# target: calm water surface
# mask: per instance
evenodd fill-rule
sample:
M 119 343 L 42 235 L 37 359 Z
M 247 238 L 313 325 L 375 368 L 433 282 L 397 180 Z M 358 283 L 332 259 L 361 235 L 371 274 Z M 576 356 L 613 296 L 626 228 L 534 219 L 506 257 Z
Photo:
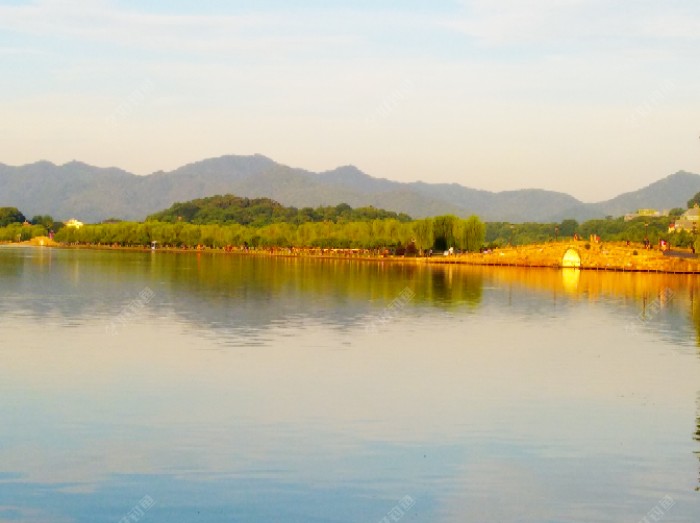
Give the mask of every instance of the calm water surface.
M 139 253 L 0 248 L 0 522 L 171 522 L 579 522 L 700 521 L 699 469 L 700 280 L 696 277 L 404 265 L 316 260 L 270 259 L 206 253 Z

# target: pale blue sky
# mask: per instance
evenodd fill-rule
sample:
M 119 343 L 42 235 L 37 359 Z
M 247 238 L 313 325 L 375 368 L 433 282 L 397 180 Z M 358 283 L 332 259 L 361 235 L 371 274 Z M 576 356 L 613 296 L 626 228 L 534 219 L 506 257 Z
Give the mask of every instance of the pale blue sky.
M 455 182 L 477 188 L 497 190 L 539 187 L 567 192 L 590 202 L 643 186 L 679 169 L 700 172 L 700 4 L 693 1 L 526 0 L 287 2 L 271 0 L 247 2 L 37 0 L 0 2 L 0 162 L 15 165 L 45 159 L 60 163 L 76 159 L 102 166 L 117 166 L 143 174 L 222 154 L 262 154 L 289 165 L 321 171 L 352 163 L 371 175 L 404 181 Z

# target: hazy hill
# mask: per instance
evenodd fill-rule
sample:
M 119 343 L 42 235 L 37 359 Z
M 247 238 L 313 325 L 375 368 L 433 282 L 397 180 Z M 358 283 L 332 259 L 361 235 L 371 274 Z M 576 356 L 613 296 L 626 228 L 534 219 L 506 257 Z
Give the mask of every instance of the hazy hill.
M 327 172 L 316 173 L 279 164 L 261 155 L 248 156 L 226 156 L 204 160 L 183 166 L 171 172 L 157 172 L 147 176 L 138 176 L 116 168 L 97 168 L 77 161 L 58 166 L 46 161 L 17 167 L 0 164 L 0 206 L 16 206 L 27 216 L 49 213 L 58 219 L 76 218 L 93 222 L 111 217 L 140 220 L 175 203 L 213 195 L 230 193 L 249 198 L 270 198 L 284 205 L 301 208 L 346 203 L 353 207 L 373 206 L 418 217 L 449 213 L 465 216 L 474 213 L 489 221 L 559 221 L 565 218 L 584 219 L 624 214 L 642 207 L 662 208 L 684 207 L 687 200 L 700 190 L 700 175 L 679 172 L 637 191 L 621 195 L 608 201 L 588 204 L 562 193 L 537 189 L 497 192 L 478 190 L 455 184 L 402 183 L 369 176 L 353 166 L 343 166 Z
M 592 204 L 593 208 L 598 209 L 605 215 L 621 215 L 639 208 L 645 208 L 670 209 L 676 207 L 686 208 L 686 202 L 700 190 L 700 176 L 696 174 L 680 171 L 631 193 L 625 193 L 605 202 Z M 684 194 L 689 195 L 685 200 L 679 197 Z

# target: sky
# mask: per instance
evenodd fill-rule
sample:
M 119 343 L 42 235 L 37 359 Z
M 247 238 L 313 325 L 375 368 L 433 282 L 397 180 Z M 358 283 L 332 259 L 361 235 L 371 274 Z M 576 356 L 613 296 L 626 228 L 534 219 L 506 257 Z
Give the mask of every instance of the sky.
M 225 154 L 263 154 L 283 164 L 319 172 L 351 163 L 372 176 L 401 181 L 447 182 L 493 191 L 540 188 L 569 193 L 584 201 L 598 201 L 642 187 L 679 170 L 700 173 L 700 4 L 695 0 L 460 0 L 259 1 L 121 0 L 0 0 L 0 163 L 19 165 L 45 159 L 60 164 L 74 160 L 146 174 Z

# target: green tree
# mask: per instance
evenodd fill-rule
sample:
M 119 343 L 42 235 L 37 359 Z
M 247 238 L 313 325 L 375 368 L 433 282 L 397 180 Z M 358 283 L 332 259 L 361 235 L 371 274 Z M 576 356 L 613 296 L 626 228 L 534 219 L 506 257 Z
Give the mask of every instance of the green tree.
M 48 229 L 52 229 L 54 226 L 54 219 L 49 215 L 36 215 L 29 221 L 34 225 L 41 225 Z
M 573 219 L 567 219 L 563 220 L 559 226 L 559 237 L 572 237 L 578 231 L 579 225 L 577 221 Z
M 27 220 L 24 215 L 15 207 L 0 207 L 0 227 L 4 227 L 13 223 L 22 223 Z
M 422 251 L 425 251 L 432 247 L 434 243 L 433 232 L 433 226 L 431 218 L 425 218 L 427 219 L 418 220 L 413 223 L 413 229 L 417 247 Z
M 688 209 L 693 208 L 696 204 L 700 205 L 700 192 L 697 192 L 687 203 L 687 207 Z
M 461 228 L 461 248 L 469 252 L 478 252 L 484 244 L 486 230 L 485 226 L 477 216 L 473 215 L 462 223 Z
M 438 251 L 442 251 L 455 246 L 455 230 L 458 219 L 455 215 L 444 215 L 433 218 L 433 226 L 434 248 Z
M 679 207 L 675 208 L 674 208 L 669 211 L 669 217 L 673 219 L 673 218 L 678 219 L 685 211 L 685 209 Z

